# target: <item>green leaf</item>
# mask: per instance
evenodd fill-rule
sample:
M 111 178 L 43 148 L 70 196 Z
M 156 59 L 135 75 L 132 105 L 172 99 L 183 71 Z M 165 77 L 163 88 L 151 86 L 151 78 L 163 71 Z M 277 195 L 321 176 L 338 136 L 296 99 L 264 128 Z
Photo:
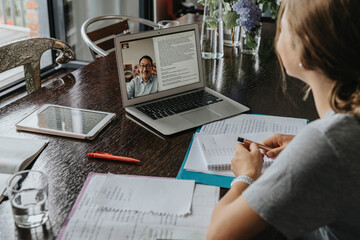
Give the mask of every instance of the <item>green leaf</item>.
M 226 13 L 223 17 L 223 19 L 225 26 L 229 29 L 233 28 L 235 27 L 239 25 L 236 22 L 237 19 L 240 18 L 240 15 L 235 12 L 230 12 Z
M 203 7 L 205 4 L 205 0 L 198 0 L 198 2 L 197 0 L 198 4 L 202 5 Z
M 220 13 L 219 10 L 214 10 L 212 14 L 212 17 L 217 18 L 219 18 Z
M 245 43 L 248 48 L 255 49 L 257 46 L 257 42 L 255 38 L 255 32 L 251 31 L 247 32 L 246 33 L 246 43 Z
M 216 19 L 210 18 L 206 20 L 206 21 L 208 25 L 211 29 L 217 29 L 218 27 L 218 21 Z
M 269 7 L 269 6 L 267 2 L 264 2 L 263 5 L 262 11 L 263 13 L 267 11 Z

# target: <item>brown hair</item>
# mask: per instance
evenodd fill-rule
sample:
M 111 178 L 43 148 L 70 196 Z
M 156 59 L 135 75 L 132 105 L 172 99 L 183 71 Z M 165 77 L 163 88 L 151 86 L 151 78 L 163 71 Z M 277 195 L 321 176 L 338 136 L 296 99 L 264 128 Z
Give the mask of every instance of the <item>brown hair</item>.
M 320 71 L 331 80 L 335 81 L 335 85 L 333 89 L 329 100 L 332 108 L 335 112 L 344 113 L 351 113 L 360 121 L 360 71 L 358 70 L 360 66 L 360 0 L 283 0 L 281 4 L 277 25 L 277 29 L 275 41 L 275 47 L 281 30 L 280 24 L 285 8 L 287 12 L 288 23 L 292 32 L 295 37 L 294 46 L 300 54 L 300 61 L 305 69 Z M 280 57 L 278 56 L 281 66 L 283 67 Z

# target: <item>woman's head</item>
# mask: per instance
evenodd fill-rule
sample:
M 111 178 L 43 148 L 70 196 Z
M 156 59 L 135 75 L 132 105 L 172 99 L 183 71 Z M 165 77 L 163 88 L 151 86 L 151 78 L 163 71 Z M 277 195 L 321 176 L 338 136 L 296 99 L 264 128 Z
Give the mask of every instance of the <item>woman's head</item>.
M 290 76 L 299 77 L 302 69 L 318 71 L 325 75 L 327 78 L 336 82 L 330 99 L 332 108 L 337 112 L 350 112 L 356 115 L 360 120 L 360 73 L 359 69 L 360 63 L 360 17 L 358 16 L 360 12 L 360 0 L 283 0 L 280 10 L 278 19 L 276 39 L 276 48 L 281 62 Z M 284 41 L 281 31 L 281 20 L 286 23 L 289 37 L 287 38 L 288 42 Z M 288 52 L 285 48 L 285 43 L 287 48 L 292 48 Z M 291 50 L 294 54 L 290 56 Z

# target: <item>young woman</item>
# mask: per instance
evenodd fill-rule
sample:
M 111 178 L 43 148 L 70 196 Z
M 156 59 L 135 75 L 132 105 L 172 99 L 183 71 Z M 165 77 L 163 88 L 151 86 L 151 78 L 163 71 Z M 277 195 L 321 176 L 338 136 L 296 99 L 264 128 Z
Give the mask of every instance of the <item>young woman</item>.
M 262 156 L 257 145 L 253 144 L 247 149 L 240 144 L 236 145 L 236 153 L 232 161 L 232 169 L 237 177 L 228 193 L 221 199 L 214 210 L 208 232 L 207 239 L 248 239 L 265 229 L 268 225 L 272 225 L 289 239 L 360 239 L 360 158 L 358 154 L 360 143 L 360 0 L 282 0 L 277 26 L 276 49 L 281 63 L 288 75 L 298 78 L 306 83 L 312 91 L 320 119 L 311 123 L 295 137 L 287 135 L 276 135 L 262 142 L 275 149 L 264 153 L 269 157 L 276 158 L 274 163 L 260 178 L 260 172 L 262 165 Z

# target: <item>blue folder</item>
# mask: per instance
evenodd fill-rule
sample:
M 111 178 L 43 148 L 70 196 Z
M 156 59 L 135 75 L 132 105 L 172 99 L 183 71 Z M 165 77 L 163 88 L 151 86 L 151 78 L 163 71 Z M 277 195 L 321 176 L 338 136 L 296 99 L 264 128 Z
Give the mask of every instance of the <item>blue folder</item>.
M 194 138 L 195 134 L 194 134 L 190 144 L 184 160 L 176 178 L 178 179 L 182 179 L 195 180 L 196 183 L 198 183 L 217 186 L 225 188 L 230 188 L 230 185 L 234 177 L 217 175 L 199 172 L 191 171 L 184 169 L 185 164 L 187 160 Z M 196 132 L 200 132 L 201 127 L 199 127 L 196 131 Z
M 184 169 L 194 138 L 195 134 L 194 134 L 190 144 L 184 160 L 176 178 L 178 179 L 182 179 L 195 180 L 196 183 L 198 183 L 217 186 L 225 188 L 230 188 L 231 183 L 234 178 L 234 177 L 211 174 L 199 172 L 191 171 Z M 200 126 L 196 131 L 196 132 L 200 132 L 201 128 Z M 264 115 L 262 114 L 255 114 L 258 115 Z M 307 123 L 309 123 L 309 120 L 307 120 Z

